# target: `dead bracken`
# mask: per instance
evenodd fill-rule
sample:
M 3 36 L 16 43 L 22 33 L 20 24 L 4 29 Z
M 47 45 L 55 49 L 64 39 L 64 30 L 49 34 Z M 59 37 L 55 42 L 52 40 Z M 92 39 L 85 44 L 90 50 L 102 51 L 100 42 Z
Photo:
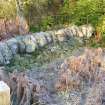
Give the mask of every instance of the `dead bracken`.
M 104 68 L 105 62 L 104 51 L 100 48 L 96 49 L 85 49 L 85 51 L 82 55 L 75 57 L 77 56 L 73 56 L 69 58 L 67 58 L 61 66 L 60 69 L 58 76 L 58 80 L 55 86 L 58 91 L 63 91 L 67 90 L 72 91 L 80 91 L 82 93 L 85 88 L 88 88 L 89 90 L 89 91 L 86 97 L 86 103 L 83 103 L 83 105 L 102 105 L 104 103 L 105 83 L 105 66 Z

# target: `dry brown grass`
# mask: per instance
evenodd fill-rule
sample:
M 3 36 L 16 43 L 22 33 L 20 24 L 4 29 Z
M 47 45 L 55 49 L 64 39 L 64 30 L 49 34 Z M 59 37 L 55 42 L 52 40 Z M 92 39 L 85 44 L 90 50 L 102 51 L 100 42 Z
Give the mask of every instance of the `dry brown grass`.
M 88 94 L 87 94 L 85 103 L 82 104 L 85 105 L 104 105 L 105 103 L 105 68 L 104 63 L 105 65 L 104 51 L 100 48 L 96 49 L 86 49 L 83 55 L 76 57 L 74 56 L 67 59 L 64 62 L 61 66 L 61 71 L 59 73 L 59 78 L 55 86 L 58 91 L 67 90 L 67 89 L 72 91 L 73 90 L 80 91 L 81 93 L 83 89 L 84 91 L 84 85 L 85 87 L 86 85 L 89 90 Z
M 63 64 L 61 65 L 61 69 L 59 73 L 59 80 L 58 80 L 56 88 L 59 90 L 59 89 L 63 90 L 62 89 L 70 88 L 73 89 L 77 89 L 81 90 L 83 88 L 81 87 L 83 83 L 87 84 L 91 86 L 94 82 L 101 80 L 100 79 L 100 75 L 98 74 L 102 71 L 100 69 L 104 63 L 103 60 L 103 52 L 101 48 L 97 48 L 99 49 L 86 49 L 84 53 L 83 54 L 83 55 L 76 57 L 74 56 L 69 58 L 65 60 Z

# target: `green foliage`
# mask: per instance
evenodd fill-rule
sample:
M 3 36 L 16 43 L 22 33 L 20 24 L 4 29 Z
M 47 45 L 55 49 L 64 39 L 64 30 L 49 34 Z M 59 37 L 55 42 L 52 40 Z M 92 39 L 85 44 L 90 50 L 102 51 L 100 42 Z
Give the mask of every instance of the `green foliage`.
M 40 26 L 30 26 L 30 32 L 34 32 L 33 33 L 41 31 L 40 30 Z
M 103 35 L 105 35 L 105 15 L 104 15 L 100 17 L 96 27 L 102 34 Z
M 72 22 L 79 25 L 83 24 L 90 23 L 94 25 L 96 25 L 98 21 L 98 18 L 101 16 L 104 9 L 103 9 L 105 4 L 105 0 L 95 0 L 95 3 L 94 0 L 69 0 L 71 1 L 67 0 L 63 0 L 65 1 L 64 5 L 61 9 L 60 12 L 61 10 L 61 14 L 69 14 L 71 17 Z
M 41 30 L 42 31 L 48 30 L 54 28 L 54 26 L 58 27 L 59 26 L 61 27 L 61 25 L 63 26 L 66 24 L 71 24 L 71 23 L 79 25 L 85 24 L 89 23 L 93 25 L 97 28 L 103 33 L 105 32 L 104 14 L 105 12 L 105 0 L 69 0 L 63 0 L 63 3 L 61 2 L 62 0 L 20 0 L 22 4 L 24 14 L 27 19 L 28 21 L 29 19 L 30 31 L 32 32 L 36 32 Z M 1 0 L 0 5 L 0 17 L 15 17 L 17 14 L 17 9 L 15 0 Z M 55 14 L 60 14 L 60 16 L 54 17 L 50 16 Z M 58 26 L 56 26 L 57 24 Z M 37 18 L 38 17 L 40 18 Z
M 48 30 L 54 25 L 54 19 L 50 16 L 45 17 L 47 18 L 42 19 L 41 24 L 40 22 L 41 30 L 45 30 L 43 31 Z
M 47 13 L 45 13 L 48 2 L 48 0 L 23 0 L 24 8 L 24 12 L 26 17 L 31 16 L 32 17 L 37 16 L 41 16 L 45 14 Z

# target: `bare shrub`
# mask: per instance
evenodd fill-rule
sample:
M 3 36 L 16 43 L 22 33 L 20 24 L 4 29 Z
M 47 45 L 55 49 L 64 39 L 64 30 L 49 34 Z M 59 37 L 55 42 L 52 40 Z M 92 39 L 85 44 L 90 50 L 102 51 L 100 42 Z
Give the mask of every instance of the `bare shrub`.
M 34 81 L 29 78 L 28 75 L 27 77 L 25 73 L 21 72 L 22 73 L 14 72 L 13 72 L 10 77 L 10 80 L 12 84 L 12 89 L 13 89 L 15 93 L 13 94 L 16 94 L 17 98 L 17 104 L 20 105 L 31 105 L 31 102 L 34 102 L 35 99 L 36 101 L 35 97 L 35 93 L 40 90 L 38 89 L 40 88 L 38 82 L 34 80 Z
M 34 79 L 32 78 L 34 77 L 30 77 L 26 74 L 28 73 L 20 72 L 13 72 L 10 77 L 10 82 L 11 80 L 12 85 L 11 89 L 15 91 L 14 92 L 13 96 L 16 96 L 17 103 L 16 101 L 15 104 L 20 105 L 39 105 L 46 104 L 48 100 L 49 102 L 50 100 L 49 93 L 47 88 L 44 83 L 40 83 L 38 80 Z

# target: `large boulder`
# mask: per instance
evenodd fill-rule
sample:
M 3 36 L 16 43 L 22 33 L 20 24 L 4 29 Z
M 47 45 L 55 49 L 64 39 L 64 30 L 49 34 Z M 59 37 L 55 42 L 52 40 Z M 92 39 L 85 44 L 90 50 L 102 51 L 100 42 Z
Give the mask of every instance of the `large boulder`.
M 84 26 L 80 26 L 80 29 L 84 36 L 86 37 L 87 32 L 87 28 L 86 25 L 82 25 Z
M 74 37 L 77 37 L 78 35 L 77 31 L 80 29 L 75 25 L 73 25 L 73 27 L 72 25 L 70 29 Z
M 9 64 L 11 59 L 12 59 L 12 53 L 7 44 L 2 42 L 0 44 L 0 51 L 3 57 L 3 63 L 5 64 Z
M 23 38 L 26 36 L 22 37 L 24 36 L 18 36 L 20 37 L 16 37 L 16 39 L 18 43 L 18 53 L 25 53 L 25 48 L 26 50 L 25 45 L 23 41 Z
M 43 32 L 39 32 L 41 33 L 36 33 L 36 36 L 35 37 L 37 42 L 39 46 L 39 47 L 43 47 L 47 44 L 47 40 L 45 36 L 45 33 Z
M 91 25 L 87 25 L 87 33 L 86 37 L 89 38 L 91 37 L 95 30 L 94 29 Z
M 83 25 L 79 27 L 81 28 L 80 29 L 83 34 L 84 37 L 89 38 L 91 37 L 95 30 L 91 25 Z
M 45 35 L 44 35 L 47 41 L 47 45 L 48 44 L 53 42 L 53 37 L 49 32 L 45 32 Z
M 65 29 L 61 29 L 57 31 L 55 32 L 57 33 L 55 33 L 57 37 L 58 40 L 61 41 L 61 42 L 66 40 L 67 36 L 65 32 Z
M 32 35 L 27 35 L 29 36 L 25 36 L 24 39 L 23 37 L 20 43 L 22 45 L 20 45 L 22 49 L 23 47 L 24 51 L 24 52 L 29 53 L 30 53 L 34 52 L 37 47 L 37 43 L 35 37 Z
M 56 41 L 57 39 L 56 35 L 56 31 L 52 30 L 54 31 L 47 31 L 47 33 L 51 35 L 52 39 L 52 41 Z
M 6 42 L 13 55 L 16 55 L 18 52 L 18 41 L 14 38 L 11 39 L 7 41 Z
M 81 37 L 80 38 L 84 37 L 83 32 L 82 34 L 81 30 L 77 30 L 77 37 Z
M 70 38 L 71 37 L 73 37 L 73 33 L 71 29 L 71 27 L 67 27 L 69 28 L 65 28 L 66 35 Z
M 21 53 L 25 53 L 26 49 L 25 43 L 21 40 L 20 42 L 19 40 L 19 51 L 17 52 Z

